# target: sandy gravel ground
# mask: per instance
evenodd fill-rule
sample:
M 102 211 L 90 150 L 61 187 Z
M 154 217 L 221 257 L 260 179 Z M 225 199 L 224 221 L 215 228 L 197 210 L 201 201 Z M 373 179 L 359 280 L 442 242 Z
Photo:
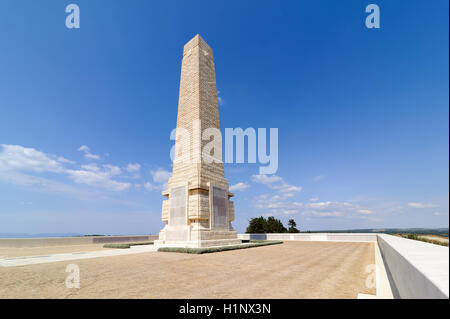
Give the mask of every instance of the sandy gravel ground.
M 102 250 L 104 244 L 87 244 L 85 245 L 76 245 L 58 246 L 36 247 L 12 248 L 8 248 L 0 247 L 0 258 L 14 257 L 35 256 L 66 253 L 81 252 L 95 251 Z
M 358 293 L 375 294 L 375 288 L 366 288 L 365 281 L 369 274 L 365 272 L 366 266 L 374 263 L 374 247 L 372 243 L 304 242 L 286 242 L 281 245 L 270 246 L 200 255 L 155 252 L 109 257 L 4 268 L 0 268 L 0 298 L 356 298 Z M 77 264 L 80 269 L 80 288 L 66 288 L 65 281 L 68 274 L 64 271 L 69 263 Z

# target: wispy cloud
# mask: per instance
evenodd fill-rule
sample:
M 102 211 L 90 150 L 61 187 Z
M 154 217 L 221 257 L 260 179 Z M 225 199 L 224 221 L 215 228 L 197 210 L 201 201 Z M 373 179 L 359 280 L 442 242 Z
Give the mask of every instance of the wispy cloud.
M 127 165 L 126 170 L 128 172 L 132 174 L 132 178 L 137 179 L 138 179 L 141 177 L 140 172 L 141 166 L 139 163 L 135 163 L 133 164 L 131 163 Z
M 71 164 L 76 164 L 76 162 L 71 160 L 69 160 L 65 158 L 60 156 L 60 157 L 57 158 L 58 161 L 62 163 Z
M 163 190 L 167 188 L 167 184 L 169 179 L 172 175 L 172 173 L 164 169 L 160 168 L 156 169 L 158 170 L 150 170 L 150 174 L 152 177 L 153 183 L 149 182 L 147 182 L 143 185 L 145 189 L 152 191 L 153 190 Z
M 117 166 L 106 164 L 101 167 L 95 166 L 90 166 L 86 168 L 87 164 L 82 170 L 68 170 L 66 171 L 70 178 L 75 182 L 79 184 L 87 184 L 87 185 L 99 187 L 115 191 L 122 191 L 130 188 L 131 184 L 117 181 L 111 178 L 121 174 L 121 169 Z
M 2 150 L 0 153 L 0 170 L 5 171 L 28 171 L 40 173 L 41 172 L 48 172 L 59 173 L 64 171 L 64 168 L 61 162 L 51 156 L 32 148 L 28 148 L 18 145 L 9 145 L 1 144 Z
M 151 170 L 150 173 L 152 176 L 154 182 L 159 183 L 167 183 L 168 179 L 171 177 L 172 173 L 168 171 L 161 168 L 160 168 L 156 170 Z
M 252 175 L 251 179 L 255 182 L 266 185 L 267 186 L 272 189 L 274 189 L 282 193 L 285 193 L 285 197 L 286 196 L 290 197 L 294 195 L 294 193 L 302 191 L 302 187 L 298 186 L 291 185 L 285 182 L 280 176 L 274 175 L 267 175 L 261 174 L 259 175 Z
M 323 208 L 327 209 L 331 207 L 352 207 L 353 205 L 347 202 L 340 202 L 330 201 L 327 201 L 323 202 L 316 202 L 307 204 L 308 207 L 318 209 L 323 209 Z
M 374 211 L 365 207 L 361 207 L 361 206 L 353 202 L 347 201 L 315 201 L 304 205 L 304 209 L 301 214 L 308 216 L 324 218 L 342 218 L 369 219 L 373 221 L 378 221 L 382 220 L 372 217 Z
M 310 215 L 321 217 L 339 217 L 343 216 L 343 213 L 341 212 L 335 211 L 331 212 L 311 211 Z
M 83 145 L 77 150 L 83 152 L 84 152 L 84 156 L 86 159 L 93 160 L 99 160 L 100 158 L 100 156 L 95 154 L 92 154 L 90 151 L 89 147 L 85 145 Z
M 314 177 L 313 180 L 317 182 L 324 179 L 325 177 L 326 179 L 326 175 L 318 175 Z
M 248 184 L 243 182 L 239 182 L 239 183 L 233 185 L 229 187 L 229 190 L 233 192 L 236 191 L 243 191 L 248 188 L 249 188 L 250 184 L 249 186 Z
M 279 215 L 293 215 L 299 213 L 299 209 L 303 206 L 303 203 L 296 201 L 289 200 L 290 196 L 286 196 L 282 194 L 271 195 L 267 194 L 263 194 L 258 196 L 254 199 L 254 206 L 259 209 L 266 212 L 263 214 L 267 216 L 272 215 L 274 216 Z
M 113 191 L 122 191 L 129 188 L 130 184 L 115 180 L 113 177 L 118 177 L 121 173 L 121 168 L 110 164 L 106 164 L 99 166 L 93 163 L 81 166 L 78 169 L 65 167 L 65 164 L 71 164 L 75 163 L 60 156 L 59 157 L 31 148 L 24 147 L 19 145 L 8 145 L 2 144 L 0 155 L 0 179 L 17 185 L 42 188 L 55 191 L 59 189 L 65 192 L 79 192 L 65 182 L 52 180 L 48 173 L 53 173 L 55 177 L 60 176 L 65 176 L 77 184 L 83 184 Z M 46 176 L 37 176 L 31 174 L 46 174 Z M 88 151 L 85 147 L 81 151 Z
M 434 208 L 439 206 L 429 203 L 423 203 L 415 202 L 412 202 L 408 203 L 408 206 L 414 208 Z
M 143 186 L 146 190 L 150 191 L 161 190 L 164 188 L 162 185 L 156 185 L 149 182 L 146 182 Z
M 217 94 L 218 96 L 218 103 L 220 106 L 224 105 L 225 101 L 223 99 L 220 95 L 221 91 L 220 93 L 219 89 Z
M 139 172 L 141 168 L 141 165 L 139 163 L 131 164 L 131 163 L 127 165 L 126 170 L 131 173 Z
M 267 185 L 276 183 L 281 182 L 284 180 L 280 177 L 275 175 L 270 175 L 260 174 L 258 175 L 252 175 L 251 179 L 255 182 Z

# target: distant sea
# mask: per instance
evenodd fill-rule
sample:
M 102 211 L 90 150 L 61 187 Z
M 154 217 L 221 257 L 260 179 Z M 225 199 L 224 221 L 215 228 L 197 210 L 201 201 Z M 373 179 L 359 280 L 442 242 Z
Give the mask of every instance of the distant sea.
M 36 234 L 24 233 L 0 233 L 0 238 L 38 238 L 59 237 L 73 237 L 94 236 L 131 236 L 152 235 L 150 234 L 112 234 L 114 235 L 108 234 L 91 234 L 69 233 L 40 233 Z
M 34 238 L 55 237 L 66 237 L 83 236 L 83 234 L 71 233 L 41 233 L 37 234 L 21 233 L 0 233 L 0 238 Z

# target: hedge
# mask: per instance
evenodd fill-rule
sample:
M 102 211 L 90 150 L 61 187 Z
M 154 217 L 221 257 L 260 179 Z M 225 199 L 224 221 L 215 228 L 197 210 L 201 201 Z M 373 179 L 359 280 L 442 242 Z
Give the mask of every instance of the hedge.
M 242 249 L 257 247 L 272 245 L 278 244 L 282 244 L 284 241 L 250 241 L 250 243 L 240 245 L 224 246 L 208 248 L 193 248 L 171 247 L 162 247 L 157 250 L 160 252 L 175 252 L 179 253 L 198 254 L 210 253 Z
M 154 243 L 152 242 L 138 242 L 134 243 L 108 243 L 103 245 L 103 248 L 115 248 L 124 249 L 132 247 L 130 246 L 145 245 L 151 245 Z

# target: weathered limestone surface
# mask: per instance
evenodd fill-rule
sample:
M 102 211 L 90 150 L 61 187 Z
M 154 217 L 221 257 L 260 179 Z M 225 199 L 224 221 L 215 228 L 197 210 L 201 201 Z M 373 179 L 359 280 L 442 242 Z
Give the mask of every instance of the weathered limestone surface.
M 234 203 L 228 199 L 234 195 L 229 191 L 228 182 L 225 178 L 221 154 L 209 154 L 214 161 L 208 161 L 201 155 L 205 145 L 211 142 L 210 137 L 203 141 L 202 132 L 208 128 L 220 129 L 217 93 L 212 49 L 208 45 L 200 36 L 198 34 L 184 46 L 181 72 L 175 153 L 173 165 L 173 174 L 168 183 L 168 189 L 162 193 L 168 198 L 162 202 L 162 220 L 167 223 L 161 231 L 156 244 L 167 246 L 202 247 L 237 244 L 241 242 L 231 224 L 234 219 Z M 190 135 L 190 139 L 182 138 L 180 133 L 181 128 Z M 221 139 L 214 139 L 216 148 L 222 150 Z M 185 150 L 189 150 L 189 158 L 187 158 Z

